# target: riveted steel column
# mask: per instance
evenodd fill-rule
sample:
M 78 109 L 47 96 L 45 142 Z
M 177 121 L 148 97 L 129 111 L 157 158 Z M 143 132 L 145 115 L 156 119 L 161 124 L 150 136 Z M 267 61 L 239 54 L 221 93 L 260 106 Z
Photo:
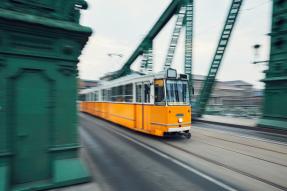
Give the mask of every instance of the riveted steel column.
M 265 82 L 265 94 L 263 106 L 263 114 L 261 118 L 258 123 L 259 126 L 276 128 L 283 129 L 287 130 L 287 66 L 287 40 L 286 36 L 287 28 L 287 0 L 273 0 L 273 17 L 272 22 L 271 45 L 271 50 L 270 55 L 269 68 L 266 72 L 266 77 L 263 81 Z
M 15 190 L 39 190 L 85 182 L 90 179 L 87 171 L 79 159 L 77 153 L 79 146 L 77 131 L 76 98 L 76 82 L 78 58 L 91 33 L 91 29 L 79 25 L 80 9 L 87 9 L 87 3 L 82 0 L 43 0 L 39 1 L 21 0 L 0 0 L 0 191 Z
M 153 71 L 153 42 L 151 39 L 149 42 L 148 40 L 146 44 L 143 49 L 143 50 L 141 66 L 140 69 L 141 67 L 141 72 L 145 73 L 149 73 Z
M 192 66 L 192 55 L 193 37 L 193 18 L 194 6 L 193 0 L 186 0 L 185 4 L 186 8 L 185 23 L 185 54 L 184 69 L 184 73 L 188 75 L 189 77 L 190 98 L 190 101 L 192 101 L 192 96 L 193 90 L 192 92 L 193 85 Z

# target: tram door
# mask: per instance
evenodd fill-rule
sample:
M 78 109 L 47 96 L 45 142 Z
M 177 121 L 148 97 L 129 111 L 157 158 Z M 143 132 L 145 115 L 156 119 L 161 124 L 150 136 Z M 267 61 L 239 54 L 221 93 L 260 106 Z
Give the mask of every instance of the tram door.
M 143 125 L 145 130 L 149 131 L 150 129 L 150 117 L 151 105 L 150 107 L 151 99 L 151 83 L 148 81 L 147 81 L 143 83 L 143 115 L 144 123 Z
M 150 108 L 149 110 L 150 105 L 149 105 L 151 101 L 150 96 L 151 89 L 150 86 L 150 82 L 148 81 L 144 82 L 141 82 L 136 84 L 136 102 L 138 103 L 136 106 L 136 127 L 142 129 L 148 130 L 149 128 Z
M 135 110 L 136 127 L 136 128 L 140 129 L 144 129 L 143 111 L 143 84 L 141 81 L 140 83 L 136 83 L 136 102 L 137 102 Z

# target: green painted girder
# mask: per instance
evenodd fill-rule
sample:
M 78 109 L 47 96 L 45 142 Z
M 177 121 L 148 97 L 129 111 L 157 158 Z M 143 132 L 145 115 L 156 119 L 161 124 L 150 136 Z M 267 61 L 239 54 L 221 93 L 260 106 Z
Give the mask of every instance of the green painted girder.
M 78 150 L 80 146 L 77 127 L 77 112 L 76 101 L 77 95 L 76 78 L 78 74 L 77 65 L 81 52 L 92 32 L 90 28 L 79 25 L 80 9 L 86 8 L 87 4 L 82 0 L 61 0 L 56 3 L 52 0 L 33 1 L 29 0 L 0 0 L 0 111 L 0 191 L 18 191 L 45 190 L 89 181 L 91 178 L 85 166 L 78 157 Z
M 273 1 L 272 31 L 270 35 L 271 37 L 271 42 L 270 59 L 268 65 L 268 69 L 269 70 L 265 71 L 266 75 L 263 81 L 265 84 L 263 107 L 262 115 L 257 125 L 263 127 L 280 129 L 287 130 L 287 70 L 287 45 L 286 41 L 287 23 L 284 22 L 287 16 L 287 1 Z
M 115 79 L 128 74 L 131 73 L 131 68 L 130 68 L 133 63 L 139 56 L 143 54 L 145 49 L 151 46 L 153 40 L 159 33 L 172 17 L 175 13 L 176 14 L 179 8 L 185 1 L 186 0 L 173 0 L 158 20 L 149 32 L 135 50 L 127 61 L 120 70 L 117 71 L 113 73 L 112 79 Z
M 189 77 L 189 84 L 190 90 L 191 92 L 193 87 L 192 74 L 192 52 L 193 34 L 193 11 L 194 7 L 193 4 L 193 0 L 186 0 L 186 5 L 185 3 L 186 9 L 186 14 L 184 23 L 185 27 L 185 54 L 184 69 L 184 73 L 188 75 Z M 192 91 L 190 95 L 192 95 L 193 92 Z M 190 96 L 190 100 L 192 97 L 193 96 Z
M 215 83 L 216 76 L 220 67 L 226 49 L 233 30 L 235 24 L 238 17 L 239 13 L 243 0 L 233 0 L 230 7 L 224 26 L 216 51 L 214 56 L 207 76 L 200 91 L 199 97 L 197 99 L 195 105 L 194 114 L 197 116 L 201 116 L 205 111 L 208 101 L 213 89 L 213 87 Z
M 177 17 L 175 25 L 170 42 L 170 43 L 167 54 L 166 59 L 164 65 L 164 70 L 171 67 L 173 62 L 174 56 L 177 46 L 181 31 L 183 27 L 184 23 L 184 21 L 186 13 L 186 6 L 181 6 L 177 15 Z
M 148 48 L 144 50 L 143 55 L 142 61 L 141 64 L 141 72 L 144 73 L 148 73 L 153 71 L 153 48 L 151 43 L 151 46 Z

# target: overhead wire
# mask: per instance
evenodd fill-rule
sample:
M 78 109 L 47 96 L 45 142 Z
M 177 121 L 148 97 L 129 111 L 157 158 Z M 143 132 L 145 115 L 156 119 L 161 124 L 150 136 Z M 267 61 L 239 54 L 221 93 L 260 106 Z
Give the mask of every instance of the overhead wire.
M 241 12 L 250 11 L 262 6 L 273 1 L 269 0 L 268 0 L 264 2 L 249 8 L 243 9 L 242 8 Z

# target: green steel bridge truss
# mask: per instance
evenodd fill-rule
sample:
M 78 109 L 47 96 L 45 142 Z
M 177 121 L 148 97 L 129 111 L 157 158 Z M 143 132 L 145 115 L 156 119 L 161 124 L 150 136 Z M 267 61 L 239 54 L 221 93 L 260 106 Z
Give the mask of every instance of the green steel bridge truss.
M 223 29 L 216 50 L 207 76 L 200 91 L 199 97 L 197 99 L 195 104 L 194 113 L 200 117 L 205 111 L 207 103 L 208 105 L 208 100 L 212 92 L 215 82 L 216 76 L 220 67 L 226 49 L 233 30 L 235 24 L 238 17 L 239 13 L 243 0 L 233 0 L 230 7 Z
M 131 73 L 131 66 L 138 57 L 142 55 L 141 72 L 148 73 L 153 71 L 153 40 L 174 15 L 176 15 L 176 21 L 171 38 L 164 64 L 163 69 L 167 69 L 171 67 L 173 63 L 175 53 L 180 35 L 182 30 L 185 29 L 185 52 L 184 71 L 189 77 L 189 85 L 192 90 L 192 52 L 193 30 L 193 8 L 194 10 L 193 0 L 173 0 L 161 16 L 130 57 L 121 69 L 109 75 L 107 79 L 112 80 L 127 75 Z M 194 104 L 194 112 L 197 116 L 201 116 L 204 112 L 213 88 L 217 73 L 221 63 L 230 38 L 240 10 L 243 0 L 232 0 L 232 1 L 217 48 L 210 67 L 208 74 L 200 91 L 199 96 Z

